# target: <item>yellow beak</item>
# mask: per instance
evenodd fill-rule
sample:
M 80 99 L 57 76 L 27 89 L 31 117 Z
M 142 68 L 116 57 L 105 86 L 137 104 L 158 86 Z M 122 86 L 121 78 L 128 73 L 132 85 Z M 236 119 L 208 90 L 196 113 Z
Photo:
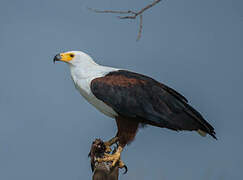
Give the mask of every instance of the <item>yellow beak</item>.
M 57 61 L 69 62 L 70 61 L 74 58 L 74 54 L 72 53 L 61 53 L 59 54 L 58 54 L 54 57 L 53 62 L 55 63 Z

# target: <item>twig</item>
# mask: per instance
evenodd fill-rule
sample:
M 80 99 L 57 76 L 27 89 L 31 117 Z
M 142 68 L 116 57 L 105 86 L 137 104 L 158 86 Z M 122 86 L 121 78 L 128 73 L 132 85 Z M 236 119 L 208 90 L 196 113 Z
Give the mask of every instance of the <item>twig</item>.
M 140 18 L 139 30 L 138 34 L 136 42 L 137 40 L 138 42 L 141 37 L 142 30 L 143 26 L 143 17 L 141 13 Z
M 149 4 L 137 12 L 129 10 L 125 11 L 108 10 L 99 10 L 91 8 L 88 9 L 97 13 L 105 13 L 122 14 L 129 14 L 126 16 L 118 16 L 118 18 L 123 19 L 136 19 L 138 15 L 140 18 L 139 29 L 137 37 L 137 42 L 141 37 L 141 36 L 143 25 L 143 17 L 142 15 L 145 11 L 154 6 L 162 0 L 155 0 L 155 1 L 150 4 Z
M 101 10 L 90 8 L 88 8 L 88 9 L 97 13 L 107 13 L 122 14 L 131 14 L 129 13 L 133 14 L 137 14 L 136 13 L 129 10 L 127 11 L 123 11 L 109 10 Z

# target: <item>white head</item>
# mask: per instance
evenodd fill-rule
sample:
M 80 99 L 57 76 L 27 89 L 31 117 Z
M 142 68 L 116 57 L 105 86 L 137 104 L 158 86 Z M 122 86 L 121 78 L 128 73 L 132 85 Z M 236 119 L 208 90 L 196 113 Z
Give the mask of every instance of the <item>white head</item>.
M 79 66 L 86 67 L 92 65 L 97 65 L 89 55 L 83 52 L 79 51 L 67 51 L 69 52 L 60 53 L 55 56 L 53 60 L 55 64 L 56 61 L 62 61 L 70 65 L 71 66 Z

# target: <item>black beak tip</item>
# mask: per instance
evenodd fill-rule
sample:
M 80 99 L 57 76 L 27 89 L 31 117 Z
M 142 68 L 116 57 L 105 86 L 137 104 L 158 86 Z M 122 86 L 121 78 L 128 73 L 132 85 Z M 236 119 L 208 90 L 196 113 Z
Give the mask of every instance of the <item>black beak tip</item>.
M 58 54 L 54 57 L 53 61 L 54 65 L 56 61 L 60 61 L 61 59 L 61 58 L 60 54 Z

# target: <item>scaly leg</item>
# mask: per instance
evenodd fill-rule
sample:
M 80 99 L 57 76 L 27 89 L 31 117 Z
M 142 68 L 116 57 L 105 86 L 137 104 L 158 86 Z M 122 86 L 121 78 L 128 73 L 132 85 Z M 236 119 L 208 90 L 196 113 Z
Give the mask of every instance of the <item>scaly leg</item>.
M 119 166 L 124 167 L 124 163 L 120 160 L 120 156 L 123 149 L 121 146 L 118 146 L 118 147 L 115 153 L 113 154 L 109 154 L 105 153 L 103 158 L 98 158 L 97 161 L 100 162 L 105 162 L 110 161 L 112 162 L 111 167 L 114 167 L 115 166 L 117 162 L 119 162 Z
M 105 146 L 106 146 L 106 148 L 105 152 L 110 153 L 111 151 L 111 150 L 110 146 L 117 142 L 118 141 L 118 137 L 116 136 L 114 137 L 108 141 L 104 142 Z

